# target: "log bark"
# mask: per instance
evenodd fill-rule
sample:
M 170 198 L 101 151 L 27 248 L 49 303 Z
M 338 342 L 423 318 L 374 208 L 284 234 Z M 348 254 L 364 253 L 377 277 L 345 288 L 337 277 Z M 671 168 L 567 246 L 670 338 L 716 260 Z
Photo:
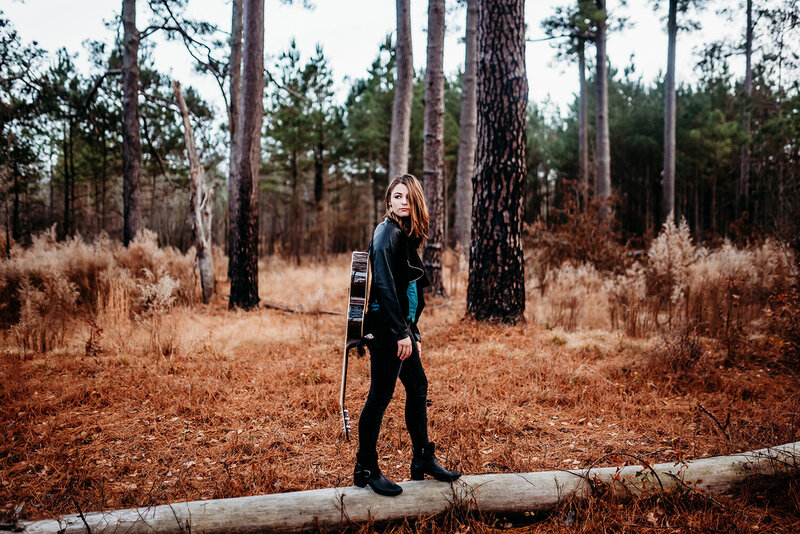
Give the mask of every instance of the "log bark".
M 444 140 L 444 89 L 443 54 L 445 27 L 445 0 L 429 0 L 427 55 L 425 82 L 424 111 L 423 175 L 425 195 L 430 217 L 430 225 L 427 239 L 423 248 L 423 258 L 424 266 L 431 284 L 429 290 L 434 296 L 445 296 L 442 274 L 442 254 L 444 238 L 444 201 L 443 196 Z
M 492 513 L 522 512 L 547 510 L 572 497 L 584 498 L 590 496 L 597 485 L 603 485 L 618 498 L 649 495 L 684 488 L 703 493 L 726 493 L 752 476 L 769 476 L 797 471 L 800 466 L 800 442 L 734 455 L 644 466 L 640 465 L 543 472 L 465 476 L 451 484 L 431 480 L 402 482 L 403 494 L 389 499 L 378 495 L 368 488 L 346 487 L 217 500 L 176 503 L 152 507 L 63 516 L 58 519 L 19 523 L 26 534 L 85 533 L 87 526 L 95 533 L 125 532 L 129 534 L 199 532 L 207 533 L 300 532 L 315 529 L 336 529 L 367 521 L 385 521 L 430 516 L 456 508 Z
M 408 169 L 410 129 L 413 94 L 413 66 L 411 32 L 410 15 L 410 0 L 396 0 L 397 28 L 396 48 L 395 55 L 397 68 L 390 137 L 389 167 L 388 182 L 397 176 L 407 173 Z
M 208 304 L 216 291 L 215 274 L 210 240 L 211 232 L 212 202 L 212 191 L 206 184 L 203 166 L 200 163 L 189 118 L 189 112 L 178 81 L 173 81 L 173 89 L 179 108 L 184 128 L 184 136 L 190 164 L 190 180 L 191 224 L 194 234 L 194 243 L 196 250 L 196 256 L 199 266 L 203 303 Z

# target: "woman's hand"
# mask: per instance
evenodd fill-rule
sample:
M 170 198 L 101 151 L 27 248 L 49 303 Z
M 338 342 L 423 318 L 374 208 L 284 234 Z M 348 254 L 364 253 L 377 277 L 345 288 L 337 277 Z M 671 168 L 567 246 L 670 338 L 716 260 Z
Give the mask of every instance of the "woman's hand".
M 416 341 L 417 345 L 418 351 L 420 358 L 422 357 L 422 346 L 421 341 Z
M 397 342 L 398 348 L 397 356 L 400 360 L 404 360 L 411 356 L 412 352 L 412 343 L 411 338 L 408 336 Z

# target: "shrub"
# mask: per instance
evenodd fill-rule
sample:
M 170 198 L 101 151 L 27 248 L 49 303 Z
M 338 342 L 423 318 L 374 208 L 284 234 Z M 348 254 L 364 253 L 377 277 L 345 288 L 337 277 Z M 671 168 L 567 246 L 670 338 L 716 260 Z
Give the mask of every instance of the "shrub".
M 156 276 L 147 269 L 143 269 L 144 278 L 137 281 L 136 285 L 139 295 L 136 299 L 136 308 L 140 310 L 135 319 L 145 326 L 150 338 L 150 345 L 147 352 L 165 356 L 174 354 L 176 333 L 174 326 L 165 324 L 165 316 L 173 307 L 176 301 L 176 294 L 180 284 L 166 273 L 163 265 Z
M 784 293 L 797 284 L 791 270 L 795 257 L 786 247 L 770 240 L 748 248 L 738 248 L 727 241 L 713 251 L 694 244 L 685 220 L 676 225 L 670 221 L 665 223 L 660 234 L 651 242 L 644 260 L 628 265 L 626 257 L 615 269 L 598 270 L 593 262 L 566 261 L 557 268 L 549 268 L 537 275 L 551 259 L 546 257 L 553 249 L 547 244 L 531 255 L 534 259 L 533 276 L 529 275 L 528 291 L 540 288 L 545 309 L 537 311 L 548 320 L 570 329 L 580 325 L 604 325 L 608 323 L 632 336 L 642 336 L 652 332 L 680 332 L 692 324 L 699 332 L 721 339 L 731 353 L 746 330 L 765 317 L 765 308 L 770 301 L 770 296 Z M 541 241 L 552 243 L 552 238 Z
M 773 331 L 779 338 L 782 355 L 785 361 L 795 367 L 800 367 L 800 288 L 796 284 L 787 291 L 775 294 L 770 301 L 770 312 L 774 319 L 772 326 Z
M 638 366 L 643 376 L 656 381 L 660 381 L 679 391 L 684 391 L 693 386 L 701 385 L 703 390 L 714 389 L 717 385 L 718 380 L 712 364 L 705 357 L 699 334 L 699 330 L 695 324 L 688 324 L 683 327 L 670 340 L 665 340 L 645 356 Z
M 185 255 L 173 247 L 158 247 L 157 236 L 152 231 L 142 230 L 127 248 L 117 244 L 114 248 L 114 259 L 117 265 L 127 271 L 129 275 L 138 285 L 138 294 L 134 296 L 134 302 L 142 304 L 147 302 L 142 297 L 141 288 L 150 283 L 158 283 L 158 279 L 165 275 L 176 282 L 175 295 L 176 303 L 183 304 L 189 304 L 197 300 L 197 286 L 198 280 L 194 272 L 195 256 L 195 248 L 190 248 Z M 134 307 L 133 311 L 138 313 L 143 310 Z
M 612 328 L 622 329 L 629 335 L 635 337 L 645 336 L 652 324 L 652 315 L 648 303 L 646 270 L 640 263 L 636 262 L 621 275 L 617 275 L 605 281 L 605 289 L 609 299 L 609 305 Z
M 17 291 L 19 306 L 19 320 L 11 329 L 19 348 L 23 351 L 22 355 L 26 356 L 29 351 L 37 351 L 44 352 L 62 344 L 64 340 L 70 312 L 74 312 L 78 298 L 78 290 L 74 283 L 58 276 L 47 276 L 41 282 L 41 288 L 34 286 L 26 275 L 22 280 Z
M 794 283 L 791 274 L 791 255 L 770 240 L 757 247 L 746 249 L 737 249 L 727 240 L 719 249 L 699 254 L 696 263 L 690 266 L 684 290 L 686 302 L 686 319 L 698 322 L 709 335 L 723 339 L 728 339 L 740 332 L 751 322 L 761 317 L 770 295 L 787 291 Z
M 666 309 L 668 322 L 672 320 L 674 307 L 681 301 L 684 296 L 689 267 L 696 259 L 698 252 L 693 245 L 689 229 L 684 219 L 677 227 L 672 220 L 667 220 L 663 226 L 661 232 L 652 242 L 647 253 L 647 265 L 646 269 L 647 291 L 648 295 L 654 297 L 650 303 L 656 308 L 652 311 L 657 319 L 660 311 Z
M 576 267 L 567 261 L 560 269 L 548 271 L 543 282 L 544 288 L 544 299 L 549 305 L 550 313 L 546 318 L 548 322 L 562 325 L 565 329 L 573 329 L 580 325 L 599 328 L 607 326 L 607 299 L 601 274 L 592 264 L 582 264 Z
M 0 262 L 0 329 L 10 331 L 23 351 L 47 351 L 63 343 L 65 331 L 70 322 L 103 319 L 126 322 L 134 315 L 144 314 L 180 303 L 187 304 L 196 300 L 198 294 L 196 277 L 193 272 L 194 251 L 190 250 L 185 255 L 170 247 L 158 248 L 153 232 L 141 232 L 127 249 L 103 235 L 90 244 L 77 237 L 58 242 L 55 236 L 55 228 L 33 237 L 31 246 L 27 248 L 16 246 L 12 249 L 11 258 Z
M 616 222 L 612 219 L 606 219 L 606 223 L 601 223 L 598 213 L 604 207 L 596 203 L 590 203 L 585 210 L 580 210 L 575 202 L 568 202 L 564 210 L 554 215 L 555 222 L 549 230 L 542 221 L 524 227 L 524 244 L 526 248 L 534 251 L 533 270 L 535 277 L 542 280 L 547 272 L 558 268 L 569 260 L 575 264 L 590 264 L 600 271 L 617 271 L 624 270 L 632 263 L 634 255 L 619 243 L 621 237 L 612 225 Z
M 70 314 L 83 310 L 93 314 L 96 310 L 100 273 L 107 269 L 112 261 L 111 255 L 105 248 L 86 244 L 79 238 L 72 238 L 62 242 L 56 242 L 54 227 L 51 229 L 33 238 L 31 246 L 25 250 L 18 246 L 12 250 L 11 259 L 0 262 L 0 298 L 4 304 L 0 312 L 0 328 L 7 328 L 19 322 L 24 304 L 19 292 L 26 280 L 36 291 L 43 291 L 52 302 L 51 314 L 56 313 L 64 301 L 65 288 L 70 287 L 69 292 L 76 291 L 75 299 L 63 312 Z M 26 313 L 32 312 L 30 307 Z

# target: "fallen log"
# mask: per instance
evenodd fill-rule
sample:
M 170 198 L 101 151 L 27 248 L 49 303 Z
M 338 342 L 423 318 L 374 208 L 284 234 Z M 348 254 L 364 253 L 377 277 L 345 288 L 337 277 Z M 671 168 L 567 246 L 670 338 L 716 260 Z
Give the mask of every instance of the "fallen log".
M 333 529 L 367 521 L 384 521 L 433 515 L 457 507 L 489 513 L 539 511 L 549 509 L 570 496 L 587 497 L 598 484 L 618 496 L 641 496 L 684 487 L 702 493 L 725 493 L 751 476 L 782 474 L 796 472 L 800 463 L 800 442 L 733 455 L 700 459 L 683 462 L 513 474 L 493 474 L 465 476 L 453 484 L 434 481 L 413 481 L 401 483 L 404 492 L 398 497 L 381 497 L 367 488 L 345 487 L 226 499 L 176 503 L 152 507 L 63 516 L 58 519 L 18 523 L 26 534 L 93 532 L 160 533 L 186 532 L 203 533 L 299 532 L 317 528 Z
M 341 312 L 325 310 L 305 310 L 301 308 L 297 309 L 289 308 L 291 307 L 271 303 L 267 302 L 262 302 L 262 306 L 265 308 L 270 309 L 287 312 L 288 313 L 304 314 L 319 315 L 343 315 L 343 313 Z

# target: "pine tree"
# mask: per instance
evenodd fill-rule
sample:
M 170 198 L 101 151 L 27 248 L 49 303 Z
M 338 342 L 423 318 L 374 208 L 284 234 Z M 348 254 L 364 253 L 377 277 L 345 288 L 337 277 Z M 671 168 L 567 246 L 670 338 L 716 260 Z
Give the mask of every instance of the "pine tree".
M 264 38 L 264 0 L 243 0 L 243 49 L 241 111 L 237 134 L 240 141 L 239 176 L 237 224 L 237 234 L 232 273 L 229 307 L 248 309 L 256 307 L 259 301 L 258 289 L 258 182 L 260 163 L 264 76 L 263 56 Z
M 525 174 L 526 116 L 528 88 L 525 64 L 525 41 L 524 0 L 492 0 L 481 3 L 479 8 L 477 41 L 478 49 L 477 113 L 478 117 L 478 141 L 476 153 L 476 169 L 473 181 L 473 211 L 469 279 L 467 293 L 467 313 L 478 320 L 497 320 L 513 323 L 524 320 L 525 296 L 522 245 L 522 211 Z

